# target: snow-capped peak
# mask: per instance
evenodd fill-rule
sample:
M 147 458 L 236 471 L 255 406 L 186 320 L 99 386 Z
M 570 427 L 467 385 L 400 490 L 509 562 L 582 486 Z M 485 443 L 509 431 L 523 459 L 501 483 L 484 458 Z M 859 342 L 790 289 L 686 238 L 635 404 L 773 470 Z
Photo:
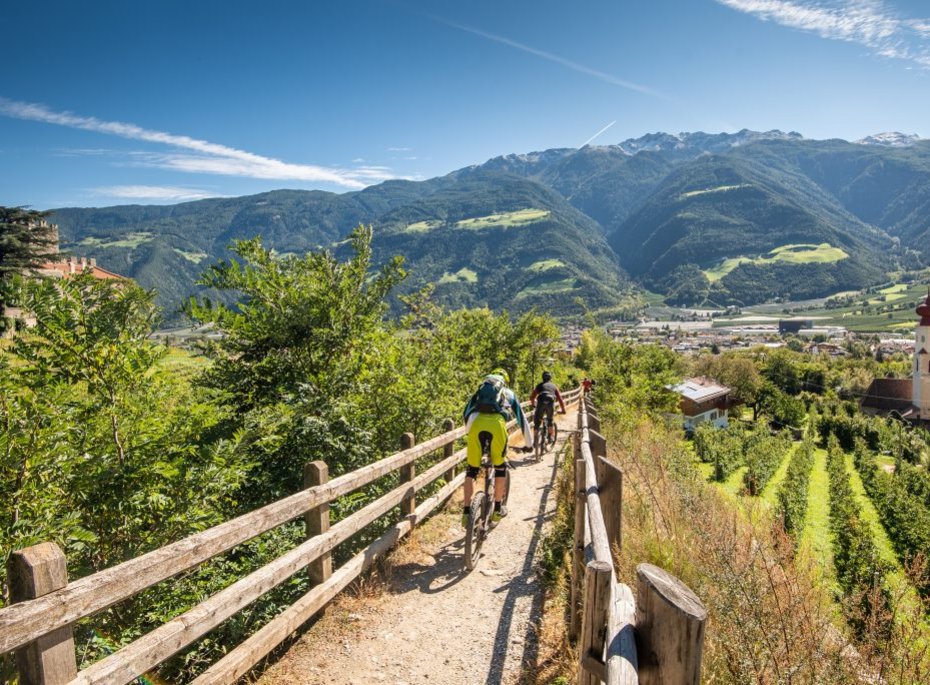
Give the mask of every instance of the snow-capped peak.
M 909 147 L 923 139 L 918 134 L 906 134 L 898 132 L 886 132 L 868 136 L 855 142 L 859 144 L 868 145 L 878 145 L 888 147 Z

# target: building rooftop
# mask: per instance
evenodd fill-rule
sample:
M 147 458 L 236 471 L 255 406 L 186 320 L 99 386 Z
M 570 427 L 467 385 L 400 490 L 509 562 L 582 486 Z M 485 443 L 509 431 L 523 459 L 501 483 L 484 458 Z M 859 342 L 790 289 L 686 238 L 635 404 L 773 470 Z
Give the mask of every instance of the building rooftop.
M 724 395 L 730 392 L 729 388 L 720 384 L 713 380 L 703 377 L 684 379 L 681 383 L 673 386 L 665 386 L 670 390 L 679 394 L 686 398 L 696 402 L 700 402 L 720 396 Z

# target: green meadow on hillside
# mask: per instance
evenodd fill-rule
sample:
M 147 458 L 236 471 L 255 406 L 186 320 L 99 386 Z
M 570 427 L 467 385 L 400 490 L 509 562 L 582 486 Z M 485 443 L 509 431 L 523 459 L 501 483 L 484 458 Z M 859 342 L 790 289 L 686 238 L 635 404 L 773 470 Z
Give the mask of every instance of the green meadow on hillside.
M 765 255 L 753 258 L 742 256 L 725 259 L 714 267 L 703 272 L 711 283 L 721 279 L 742 264 L 750 264 L 766 265 L 778 262 L 790 264 L 833 263 L 848 258 L 848 254 L 840 248 L 834 247 L 827 243 L 819 244 L 793 244 L 781 246 L 772 250 Z
M 539 209 L 528 208 L 509 212 L 496 213 L 484 216 L 460 220 L 452 224 L 455 228 L 470 230 L 480 230 L 490 228 L 508 228 L 522 226 L 540 221 L 549 217 L 551 211 Z M 426 233 L 448 224 L 441 220 L 425 220 L 406 225 L 403 232 L 414 233 Z

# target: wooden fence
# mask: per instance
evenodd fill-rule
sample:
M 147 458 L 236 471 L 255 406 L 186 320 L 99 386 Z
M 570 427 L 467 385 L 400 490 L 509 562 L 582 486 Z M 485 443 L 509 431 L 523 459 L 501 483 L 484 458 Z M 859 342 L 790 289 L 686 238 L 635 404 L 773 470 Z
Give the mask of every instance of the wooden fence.
M 571 583 L 569 636 L 577 644 L 580 657 L 578 685 L 593 685 L 604 682 L 610 685 L 689 685 L 699 683 L 706 611 L 699 599 L 679 580 L 656 566 L 641 563 L 637 568 L 637 592 L 635 600 L 631 587 L 617 581 L 613 554 L 622 554 L 621 515 L 623 474 L 620 468 L 606 459 L 606 440 L 600 433 L 600 421 L 589 398 L 581 400 L 578 415 L 578 430 L 573 437 L 575 510 Z
M 16 603 L 0 610 L 0 653 L 15 651 L 21 685 L 120 684 L 131 682 L 189 645 L 298 572 L 305 570 L 314 584 L 312 589 L 194 680 L 195 685 L 234 683 L 381 557 L 461 486 L 465 472 L 455 473 L 465 456 L 465 450 L 455 451 L 455 444 L 467 431 L 446 420 L 445 433 L 417 445 L 412 434 L 404 434 L 400 452 L 331 480 L 325 462 L 314 462 L 305 466 L 305 490 L 232 520 L 87 577 L 69 583 L 65 556 L 54 543 L 44 543 L 12 553 L 10 564 L 11 599 Z M 301 517 L 306 521 L 307 541 L 161 626 L 78 673 L 71 625 L 172 577 L 189 570 L 265 532 Z M 331 526 L 328 507 L 332 501 L 397 471 L 401 485 Z M 381 536 L 334 571 L 332 565 L 333 549 L 399 505 L 402 517 Z M 429 498 L 417 503 L 416 493 L 441 478 L 446 483 Z M 416 461 L 441 451 L 441 459 L 418 475 Z M 567 403 L 579 401 L 579 390 L 564 394 Z

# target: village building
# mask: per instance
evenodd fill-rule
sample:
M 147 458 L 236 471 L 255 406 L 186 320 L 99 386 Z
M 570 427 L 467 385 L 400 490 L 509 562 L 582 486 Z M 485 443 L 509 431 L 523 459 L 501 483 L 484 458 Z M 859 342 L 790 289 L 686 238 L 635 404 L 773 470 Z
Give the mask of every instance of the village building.
M 709 423 L 718 428 L 725 428 L 728 424 L 727 411 L 731 405 L 730 396 L 731 389 L 711 379 L 704 377 L 688 378 L 676 385 L 665 386 L 666 388 L 680 396 L 680 402 L 679 406 L 683 427 L 687 433 L 692 433 L 701 423 Z
M 95 259 L 91 258 L 69 256 L 65 258 L 43 263 L 35 272 L 35 276 L 47 278 L 70 278 L 77 274 L 88 272 L 96 279 L 107 280 L 129 280 L 125 277 L 98 266 Z M 17 325 L 25 327 L 33 327 L 36 323 L 34 316 L 29 312 L 17 307 L 4 307 L 0 303 L 0 316 L 19 322 Z M 58 255 L 60 251 L 59 235 L 57 225 L 51 225 L 54 242 L 53 252 Z M 6 334 L 12 335 L 12 328 Z M 43 221 L 42 226 L 49 226 Z

